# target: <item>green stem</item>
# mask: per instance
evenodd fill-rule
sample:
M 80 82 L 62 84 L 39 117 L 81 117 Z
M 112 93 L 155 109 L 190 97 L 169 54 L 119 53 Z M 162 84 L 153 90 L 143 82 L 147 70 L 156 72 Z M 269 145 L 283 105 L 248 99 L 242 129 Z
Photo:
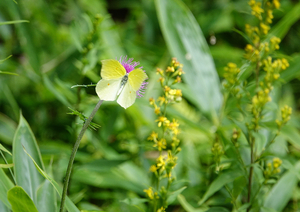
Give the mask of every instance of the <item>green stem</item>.
M 70 176 L 71 175 L 72 167 L 76 153 L 80 144 L 80 142 L 85 132 L 93 118 L 100 107 L 103 101 L 104 100 L 100 100 L 95 107 L 92 112 L 88 119 L 85 122 L 74 145 L 70 158 L 68 166 L 66 173 L 65 179 L 61 201 L 60 212 L 63 212 L 64 208 L 65 200 L 68 188 Z
M 249 174 L 248 189 L 248 197 L 247 202 L 250 203 L 251 199 L 251 192 L 252 186 L 253 170 L 253 164 L 255 160 L 254 157 L 254 151 L 255 139 L 254 141 L 253 136 L 251 140 L 251 135 L 250 137 L 251 153 L 251 165 Z M 250 211 L 251 207 L 251 205 L 250 205 L 247 210 L 247 212 Z

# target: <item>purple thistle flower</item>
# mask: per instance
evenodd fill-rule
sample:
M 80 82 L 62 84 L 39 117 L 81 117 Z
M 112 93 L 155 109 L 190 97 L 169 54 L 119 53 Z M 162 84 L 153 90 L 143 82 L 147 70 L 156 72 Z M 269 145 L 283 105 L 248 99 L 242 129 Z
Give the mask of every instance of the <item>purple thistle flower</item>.
M 133 61 L 133 58 L 129 58 L 126 62 L 127 56 L 123 57 L 122 55 L 119 60 L 119 61 L 124 68 L 125 68 L 126 72 L 126 73 L 130 73 L 131 71 L 135 69 L 135 67 L 139 65 L 141 63 Z M 145 90 L 147 86 L 148 82 L 146 82 L 147 78 L 142 84 L 138 91 L 136 93 L 137 97 L 139 98 L 143 96 L 145 92 Z M 141 67 L 143 66 L 139 67 L 141 69 L 144 67 Z M 143 71 L 145 72 L 144 69 Z

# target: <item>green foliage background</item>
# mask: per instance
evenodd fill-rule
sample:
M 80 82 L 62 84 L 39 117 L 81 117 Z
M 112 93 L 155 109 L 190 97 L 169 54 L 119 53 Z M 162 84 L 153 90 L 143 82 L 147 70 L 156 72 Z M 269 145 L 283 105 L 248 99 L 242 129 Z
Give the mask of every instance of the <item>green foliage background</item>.
M 18 123 L 23 121 L 20 110 L 31 128 L 41 152 L 42 162 L 35 159 L 39 166 L 58 182 L 62 184 L 72 146 L 82 125 L 81 121 L 74 116 L 67 115 L 69 111 L 68 107 L 76 108 L 88 116 L 98 100 L 93 87 L 79 89 L 75 88 L 71 89 L 71 85 L 96 83 L 100 78 L 100 59 L 117 58 L 125 54 L 140 62 L 149 77 L 149 84 L 145 96 L 137 101 L 133 106 L 125 110 L 113 102 L 104 102 L 93 121 L 102 127 L 96 131 L 91 130 L 87 131 L 77 154 L 69 191 L 71 200 L 81 209 L 90 210 L 119 211 L 139 211 L 147 208 L 143 202 L 130 203 L 128 199 L 144 197 L 143 190 L 150 185 L 151 176 L 148 170 L 151 164 L 151 145 L 146 139 L 156 126 L 154 113 L 148 105 L 148 99 L 159 95 L 158 77 L 155 73 L 156 67 L 164 68 L 174 56 L 183 64 L 186 75 L 180 87 L 183 91 L 184 100 L 178 105 L 173 107 L 168 111 L 170 115 L 179 119 L 182 130 L 182 151 L 179 155 L 178 164 L 175 171 L 177 180 L 173 190 L 188 186 L 170 207 L 167 211 L 204 211 L 197 203 L 207 197 L 206 207 L 223 206 L 222 211 L 230 210 L 231 206 L 226 197 L 225 191 L 221 189 L 226 182 L 216 183 L 214 188 L 208 191 L 208 187 L 217 177 L 211 165 L 213 164 L 211 150 L 215 121 L 222 103 L 221 87 L 223 68 L 229 62 L 243 64 L 243 49 L 248 42 L 238 31 L 244 31 L 245 24 L 254 22 L 247 1 L 214 0 L 210 1 L 187 0 L 183 1 L 113 0 L 37 0 L 20 0 L 17 4 L 10 0 L 1 0 L 0 5 L 0 22 L 19 20 L 28 20 L 28 22 L 0 25 L 0 60 L 13 56 L 0 64 L 0 71 L 19 74 L 17 76 L 0 74 L 0 143 L 11 152 Z M 300 193 L 299 187 L 295 186 L 299 180 L 299 169 L 297 163 L 300 156 L 300 119 L 299 114 L 300 100 L 300 57 L 299 53 L 300 39 L 300 2 L 291 0 L 282 0 L 280 10 L 275 11 L 271 33 L 282 39 L 280 51 L 290 61 L 290 67 L 281 74 L 283 85 L 274 91 L 276 104 L 272 106 L 277 108 L 287 104 L 293 108 L 293 116 L 289 126 L 283 130 L 282 134 L 269 152 L 283 159 L 284 169 L 281 174 L 287 179 L 266 197 L 266 207 L 288 211 L 299 207 Z M 98 13 L 102 19 L 89 42 L 93 27 L 93 23 Z M 281 191 L 287 188 L 285 182 L 294 182 L 287 191 L 291 194 L 287 200 Z M 0 211 L 9 211 L 1 200 Z M 4 153 L 11 164 L 13 159 L 9 154 Z M 289 170 L 295 169 L 297 174 L 291 176 Z M 230 111 L 236 105 L 229 105 L 225 110 Z M 49 183 L 49 192 L 55 192 Z M 3 169 L 8 176 L 8 169 Z M 30 159 L 22 152 L 24 158 Z

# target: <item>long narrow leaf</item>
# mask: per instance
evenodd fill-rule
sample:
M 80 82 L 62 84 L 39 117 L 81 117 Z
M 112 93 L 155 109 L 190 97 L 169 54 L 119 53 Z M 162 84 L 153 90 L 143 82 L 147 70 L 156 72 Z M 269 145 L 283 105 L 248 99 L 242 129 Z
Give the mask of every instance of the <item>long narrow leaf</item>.
M 7 176 L 3 170 L 1 168 L 0 171 L 0 199 L 6 206 L 7 207 L 11 209 L 11 206 L 7 198 L 7 193 L 10 189 L 14 187 L 13 183 L 11 181 Z
M 39 167 L 39 166 L 31 156 L 26 150 L 25 148 L 24 151 L 29 157 L 30 157 L 36 168 L 44 178 L 45 178 L 52 184 L 59 195 L 61 198 L 62 190 L 59 186 L 57 182 L 53 179 Z M 66 207 L 69 212 L 80 212 L 79 210 L 69 198 L 67 196 L 66 201 Z
M 214 114 L 220 107 L 222 103 L 222 96 L 220 90 L 220 84 L 213 60 L 204 36 L 197 22 L 189 9 L 179 0 L 155 0 L 156 8 L 160 25 L 166 42 L 171 54 L 177 58 L 184 66 L 183 68 L 185 72 L 184 77 L 185 81 L 189 85 L 190 91 L 194 96 L 198 103 L 198 105 L 202 110 L 208 114 Z
M 219 175 L 211 184 L 208 188 L 206 192 L 202 198 L 199 202 L 198 204 L 201 205 L 212 195 L 219 190 L 225 185 L 233 181 L 237 178 L 241 176 L 242 176 L 242 172 L 239 171 L 239 170 L 235 170 L 233 171 L 225 172 Z
M 27 23 L 30 21 L 26 20 L 14 20 L 16 21 L 12 21 L 0 22 L 0 26 L 3 25 L 14 24 L 27 22 Z
M 275 185 L 266 197 L 264 205 L 265 207 L 274 209 L 277 211 L 282 211 L 292 196 L 292 192 L 295 187 L 297 184 L 298 179 L 297 178 L 297 174 L 293 171 L 289 171 L 280 178 L 280 179 Z
M 23 188 L 26 192 L 32 199 L 35 204 L 37 202 L 36 195 L 37 190 L 44 180 L 43 178 L 36 169 L 35 166 L 30 159 L 23 150 L 23 146 L 39 165 L 39 166 L 45 168 L 42 161 L 40 152 L 35 138 L 33 133 L 30 128 L 30 127 L 25 119 L 21 113 L 19 124 L 17 129 L 15 133 L 13 144 L 13 155 L 14 171 L 17 184 Z

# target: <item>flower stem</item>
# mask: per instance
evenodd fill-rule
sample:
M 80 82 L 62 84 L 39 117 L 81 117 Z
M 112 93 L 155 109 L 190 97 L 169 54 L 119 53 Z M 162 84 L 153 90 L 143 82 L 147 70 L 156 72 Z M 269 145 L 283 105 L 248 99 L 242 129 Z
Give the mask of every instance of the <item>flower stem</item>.
M 85 122 L 82 128 L 74 145 L 70 158 L 64 181 L 65 181 L 64 184 L 63 191 L 61 199 L 60 212 L 63 212 L 64 208 L 65 200 L 68 188 L 70 176 L 71 175 L 72 167 L 76 153 L 80 144 L 80 142 L 85 132 L 92 120 L 96 113 L 100 107 L 103 101 L 104 100 L 100 100 L 95 107 L 92 112 L 88 119 Z
M 249 174 L 248 189 L 248 195 L 247 202 L 250 203 L 251 201 L 251 191 L 252 187 L 253 171 L 253 164 L 255 160 L 254 158 L 254 154 L 255 140 L 253 137 L 250 141 L 251 155 L 251 165 Z M 247 212 L 250 211 L 251 207 L 251 205 L 250 205 L 247 210 Z

